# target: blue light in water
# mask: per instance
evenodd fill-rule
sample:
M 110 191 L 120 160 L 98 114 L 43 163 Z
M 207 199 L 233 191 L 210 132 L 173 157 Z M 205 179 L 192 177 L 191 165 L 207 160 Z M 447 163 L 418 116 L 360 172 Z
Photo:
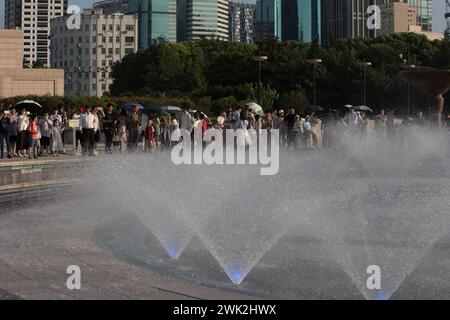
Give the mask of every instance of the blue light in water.
M 175 258 L 177 255 L 177 248 L 174 246 L 169 246 L 167 249 L 167 251 L 171 258 Z
M 390 294 L 388 292 L 384 291 L 380 291 L 378 292 L 377 292 L 376 296 L 376 300 L 389 300 L 390 296 Z
M 239 283 L 241 282 L 242 274 L 240 268 L 234 268 L 232 272 L 232 274 L 233 282 L 238 284 Z

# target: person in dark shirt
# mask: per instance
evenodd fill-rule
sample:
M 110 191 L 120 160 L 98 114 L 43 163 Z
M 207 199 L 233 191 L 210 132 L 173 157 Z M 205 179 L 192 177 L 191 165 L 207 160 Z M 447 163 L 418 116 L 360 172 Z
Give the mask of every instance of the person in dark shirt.
M 5 158 L 4 157 L 4 145 L 6 141 L 7 158 L 11 158 L 11 150 L 9 137 L 8 133 L 8 129 L 10 122 L 10 111 L 8 110 L 2 111 L 4 110 L 0 110 L 0 143 L 1 159 Z
M 293 146 L 295 143 L 295 134 L 293 128 L 294 130 L 295 120 L 295 110 L 292 106 L 288 109 L 288 113 L 284 118 L 285 127 L 287 128 L 287 143 L 288 147 Z
M 104 113 L 103 122 L 103 131 L 105 135 L 105 141 L 106 153 L 110 153 L 112 152 L 112 148 L 113 139 L 115 132 L 116 119 L 116 115 L 114 112 L 112 103 L 108 103 L 106 108 L 106 112 Z

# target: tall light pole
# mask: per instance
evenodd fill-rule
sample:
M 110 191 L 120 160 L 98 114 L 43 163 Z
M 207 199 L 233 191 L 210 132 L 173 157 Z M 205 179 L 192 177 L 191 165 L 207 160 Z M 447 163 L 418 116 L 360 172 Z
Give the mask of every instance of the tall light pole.
M 399 57 L 402 61 L 402 68 L 407 69 L 414 69 L 415 67 L 415 65 L 410 63 L 410 48 L 408 45 L 408 55 L 407 59 L 403 59 L 403 54 L 400 54 Z M 410 85 L 411 84 L 407 83 L 407 117 L 411 116 L 410 115 Z
M 266 61 L 269 58 L 266 56 L 255 56 L 251 58 L 258 63 L 258 77 L 257 96 L 257 102 L 259 106 L 260 104 L 260 94 L 261 76 L 261 66 L 262 62 Z
M 372 65 L 372 63 L 364 60 L 363 62 L 357 62 L 357 65 L 361 66 L 363 69 L 363 104 L 366 105 L 366 68 Z
M 323 61 L 320 59 L 309 59 L 305 61 L 308 63 L 313 64 L 313 98 L 314 104 L 312 105 L 316 106 L 316 65 L 321 63 Z

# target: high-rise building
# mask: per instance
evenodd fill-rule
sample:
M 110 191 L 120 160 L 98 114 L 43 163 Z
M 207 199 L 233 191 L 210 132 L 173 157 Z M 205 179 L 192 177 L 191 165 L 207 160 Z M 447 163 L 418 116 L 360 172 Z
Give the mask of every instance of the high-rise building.
M 177 29 L 178 41 L 193 40 L 197 40 L 203 38 L 222 40 L 229 40 L 229 0 L 178 0 L 178 5 L 177 12 L 178 16 L 177 20 L 179 24 Z
M 118 13 L 122 13 L 126 14 L 128 11 L 129 4 L 129 0 L 101 0 L 103 1 L 94 2 L 93 7 L 93 8 L 98 9 L 102 9 L 103 14 L 110 15 L 108 14 Z
M 229 39 L 232 41 L 248 43 L 252 43 L 254 36 L 254 27 L 256 7 L 255 4 L 240 3 L 234 2 L 230 2 L 230 12 L 229 35 Z
M 173 42 L 177 42 L 177 0 L 129 0 L 128 13 L 133 13 L 138 15 L 139 23 L 139 48 L 146 48 L 153 44 Z
M 381 12 L 381 29 L 378 35 L 388 35 L 393 33 L 410 32 L 424 35 L 431 40 L 440 40 L 444 37 L 442 33 L 437 33 L 430 31 L 431 24 L 428 23 L 429 19 L 424 19 L 418 16 L 417 12 L 418 8 L 416 5 L 411 5 L 408 0 L 383 0 L 386 2 L 380 6 Z M 420 4 L 426 8 L 427 8 L 425 2 Z M 427 20 L 427 23 L 422 23 Z M 422 13 L 429 11 L 422 11 Z
M 370 15 L 367 11 L 368 7 L 374 5 L 380 5 L 390 0 L 335 0 L 331 1 L 322 1 L 322 39 L 324 44 L 329 45 L 332 41 L 341 39 L 362 37 L 367 38 L 377 37 L 378 29 L 371 29 L 367 27 L 367 21 Z
M 50 19 L 61 16 L 66 12 L 68 0 L 5 0 L 5 29 L 22 29 L 24 34 L 24 64 L 29 67 L 36 65 L 44 66 L 49 64 L 49 48 L 48 43 Z
M 282 36 L 281 37 L 283 41 L 290 40 L 297 40 L 309 43 L 316 41 L 320 44 L 321 42 L 321 0 L 282 0 L 282 6 L 281 15 L 282 23 L 281 32 Z
M 126 15 L 119 13 L 108 15 L 103 14 L 101 9 L 84 9 L 81 15 L 81 29 L 67 29 L 67 16 L 52 19 L 50 40 L 51 66 L 55 68 L 64 68 L 64 86 L 66 95 L 93 96 L 100 96 L 109 91 L 109 87 L 112 83 L 112 67 L 114 63 L 119 61 L 127 54 L 136 52 L 138 48 L 138 17 L 134 15 Z
M 256 6 L 256 12 L 255 35 L 256 39 L 260 41 L 270 34 L 276 36 L 282 41 L 293 40 L 297 40 L 305 42 L 311 42 L 316 41 L 321 43 L 321 0 L 258 0 Z
M 408 32 L 410 31 L 410 26 L 416 26 L 417 17 L 415 8 L 411 7 L 406 2 L 398 1 L 393 2 L 388 2 L 380 6 L 381 12 L 381 28 L 378 35 L 387 35 L 395 33 Z
M 282 26 L 282 21 L 281 12 L 282 14 L 281 0 L 258 0 L 256 3 L 256 13 L 255 28 L 254 32 L 255 36 L 255 40 L 259 41 L 263 41 L 267 36 L 274 36 L 281 40 L 282 40 L 282 36 L 281 32 Z
M 404 0 L 402 1 L 407 1 L 409 6 L 415 9 L 417 16 L 417 21 L 416 25 L 420 26 L 422 29 L 422 31 L 429 32 L 433 31 L 432 30 L 432 0 Z

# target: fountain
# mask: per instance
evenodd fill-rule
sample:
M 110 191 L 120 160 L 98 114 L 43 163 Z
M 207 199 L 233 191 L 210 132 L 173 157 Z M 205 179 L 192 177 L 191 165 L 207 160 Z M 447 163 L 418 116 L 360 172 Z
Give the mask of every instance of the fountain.
M 390 146 L 373 141 L 344 139 L 341 150 L 328 153 L 306 150 L 300 153 L 282 152 L 280 156 L 280 170 L 276 176 L 259 176 L 259 166 L 245 165 L 174 165 L 165 152 L 151 157 L 135 154 L 106 159 L 97 165 L 90 174 L 94 180 L 92 194 L 100 194 L 117 211 L 138 217 L 144 228 L 135 219 L 129 223 L 120 222 L 101 228 L 108 236 L 98 236 L 102 244 L 118 256 L 133 256 L 150 268 L 171 270 L 171 275 L 186 274 L 200 282 L 230 288 L 226 276 L 230 279 L 234 290 L 247 290 L 259 285 L 270 294 L 286 294 L 278 291 L 288 286 L 293 298 L 304 297 L 304 292 L 299 294 L 303 283 L 298 283 L 298 288 L 291 283 L 290 278 L 300 278 L 301 269 L 288 261 L 295 260 L 311 267 L 310 271 L 329 272 L 332 281 L 339 281 L 338 287 L 348 290 L 340 296 L 337 289 L 333 297 L 355 297 L 346 286 L 357 288 L 366 299 L 388 299 L 397 291 L 439 240 L 448 232 L 449 218 L 446 214 L 450 199 L 448 153 L 440 134 L 431 130 L 415 128 L 408 133 L 409 147 Z M 382 278 L 381 289 L 367 289 L 367 268 L 372 265 L 380 266 Z M 156 259 L 161 244 L 171 259 Z M 317 251 L 328 252 L 326 262 L 316 262 Z M 142 233 L 147 228 L 154 236 L 141 241 Z M 333 287 L 314 292 L 326 296 Z M 127 231 L 131 242 L 127 244 Z M 188 253 L 177 259 L 183 251 Z
M 444 100 L 443 95 L 450 90 L 450 70 L 421 69 L 413 69 L 400 72 L 400 78 L 406 82 L 422 91 L 428 96 L 430 107 L 435 109 L 438 114 L 438 126 L 442 127 L 442 114 L 444 110 Z

